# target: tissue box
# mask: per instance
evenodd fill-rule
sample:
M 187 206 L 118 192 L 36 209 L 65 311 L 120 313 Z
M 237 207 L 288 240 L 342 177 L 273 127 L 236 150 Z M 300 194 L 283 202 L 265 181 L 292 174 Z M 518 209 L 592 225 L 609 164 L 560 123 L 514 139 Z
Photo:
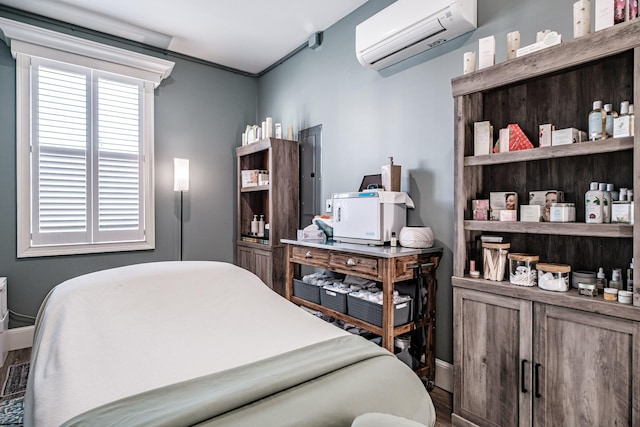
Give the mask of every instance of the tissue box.
M 614 118 L 613 127 L 613 137 L 625 137 L 633 135 L 632 131 L 632 127 L 633 123 L 631 120 L 631 116 L 622 116 Z
M 579 130 L 575 128 L 566 128 L 564 129 L 556 130 L 552 131 L 552 146 L 564 145 L 569 144 L 587 141 L 587 136 L 586 132 Z

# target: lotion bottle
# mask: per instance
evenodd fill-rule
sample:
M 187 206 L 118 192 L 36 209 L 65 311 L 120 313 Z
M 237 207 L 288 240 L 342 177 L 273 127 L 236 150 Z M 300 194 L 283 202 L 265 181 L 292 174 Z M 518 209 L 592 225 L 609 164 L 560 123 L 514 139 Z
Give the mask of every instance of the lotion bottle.
M 618 117 L 618 113 L 612 108 L 612 104 L 605 104 L 604 109 L 606 114 L 605 119 L 605 128 L 607 137 L 613 137 L 613 132 L 614 118 Z
M 251 222 L 251 233 L 249 233 L 253 236 L 257 236 L 258 232 L 258 219 L 256 214 L 255 216 L 254 214 L 253 219 Z
M 631 104 L 630 103 L 629 108 L 630 123 L 629 124 L 630 128 L 630 132 L 633 137 L 635 133 L 634 128 L 634 123 L 635 117 L 634 112 L 634 108 L 633 104 Z
M 590 182 L 590 190 L 585 193 L 585 223 L 603 223 L 603 192 L 598 190 L 598 182 Z
M 608 184 L 604 183 L 599 183 L 598 188 L 603 194 L 602 202 L 603 210 L 603 223 L 611 223 L 611 206 L 612 204 L 611 193 L 606 190 Z
M 588 132 L 589 140 L 597 140 L 606 138 L 606 113 L 602 107 L 602 101 L 598 100 L 593 102 L 593 110 L 589 113 L 588 120 Z
M 260 237 L 264 237 L 265 224 L 264 215 L 260 215 L 260 218 L 258 222 L 258 227 L 257 236 Z

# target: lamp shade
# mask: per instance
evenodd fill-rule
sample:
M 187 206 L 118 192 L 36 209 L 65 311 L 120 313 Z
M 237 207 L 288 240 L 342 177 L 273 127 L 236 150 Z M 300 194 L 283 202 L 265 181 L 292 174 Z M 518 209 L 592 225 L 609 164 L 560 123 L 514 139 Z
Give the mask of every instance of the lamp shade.
M 189 160 L 180 158 L 174 158 L 174 191 L 189 191 Z

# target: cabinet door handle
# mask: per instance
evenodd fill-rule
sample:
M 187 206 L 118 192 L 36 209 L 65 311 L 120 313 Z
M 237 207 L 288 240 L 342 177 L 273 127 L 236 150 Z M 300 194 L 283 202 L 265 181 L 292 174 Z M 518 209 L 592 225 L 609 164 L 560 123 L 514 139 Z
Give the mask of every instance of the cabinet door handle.
M 344 263 L 348 266 L 356 266 L 356 262 L 351 258 L 350 258 Z
M 309 251 L 307 251 L 305 255 L 305 258 L 312 258 L 312 253 Z
M 524 359 L 522 360 L 521 361 L 521 369 L 520 373 L 521 377 L 521 391 L 522 393 L 526 393 L 529 391 L 526 389 L 525 378 L 525 367 L 527 362 L 528 361 Z
M 539 369 L 541 365 L 542 364 L 536 363 L 534 367 L 534 376 L 535 376 L 534 380 L 535 398 L 539 398 L 543 396 L 540 394 L 539 375 Z

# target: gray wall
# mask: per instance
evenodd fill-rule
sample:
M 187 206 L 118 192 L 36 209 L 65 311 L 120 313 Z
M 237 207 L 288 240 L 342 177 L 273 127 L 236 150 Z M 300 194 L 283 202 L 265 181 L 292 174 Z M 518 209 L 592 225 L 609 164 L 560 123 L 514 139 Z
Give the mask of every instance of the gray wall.
M 333 192 L 357 190 L 363 175 L 379 173 L 388 156 L 394 156 L 394 163 L 402 165 L 402 190 L 408 192 L 415 202 L 416 209 L 409 212 L 408 225 L 429 226 L 433 229 L 438 245 L 444 247 L 444 257 L 438 270 L 437 313 L 437 358 L 452 362 L 452 292 L 451 288 L 453 233 L 453 103 L 450 80 L 462 73 L 463 52 L 477 51 L 478 39 L 493 34 L 496 38 L 496 62 L 506 60 L 506 33 L 520 30 L 523 47 L 534 42 L 536 32 L 547 28 L 558 31 L 565 41 L 572 38 L 572 0 L 478 0 L 478 29 L 446 44 L 379 72 L 366 69 L 359 64 L 354 53 L 356 25 L 393 2 L 389 0 L 369 0 L 366 4 L 325 32 L 323 45 L 315 50 L 306 49 L 263 76 L 259 79 L 258 117 L 272 116 L 276 122 L 295 124 L 296 130 L 319 124 L 323 124 L 322 185 L 323 200 Z
M 190 158 L 190 191 L 185 193 L 184 260 L 216 260 L 233 262 L 235 235 L 235 147 L 240 145 L 240 136 L 246 123 L 255 121 L 257 94 L 257 80 L 187 60 L 166 57 L 176 63 L 173 73 L 155 92 L 155 187 L 156 249 L 151 251 L 117 253 L 101 255 L 66 256 L 23 259 L 16 259 L 15 76 L 15 63 L 7 46 L 0 43 L 0 139 L 0 228 L 0 275 L 8 278 L 8 301 L 10 309 L 34 317 L 47 292 L 55 285 L 69 278 L 89 272 L 128 264 L 179 259 L 179 193 L 173 193 L 173 157 Z M 117 45 L 119 43 L 76 33 L 76 35 Z M 22 326 L 23 322 L 12 319 L 11 327 Z M 62 32 L 71 33 L 63 28 L 47 25 Z M 132 49 L 149 54 L 155 54 L 141 49 Z M 7 18 L 17 19 L 8 13 Z

